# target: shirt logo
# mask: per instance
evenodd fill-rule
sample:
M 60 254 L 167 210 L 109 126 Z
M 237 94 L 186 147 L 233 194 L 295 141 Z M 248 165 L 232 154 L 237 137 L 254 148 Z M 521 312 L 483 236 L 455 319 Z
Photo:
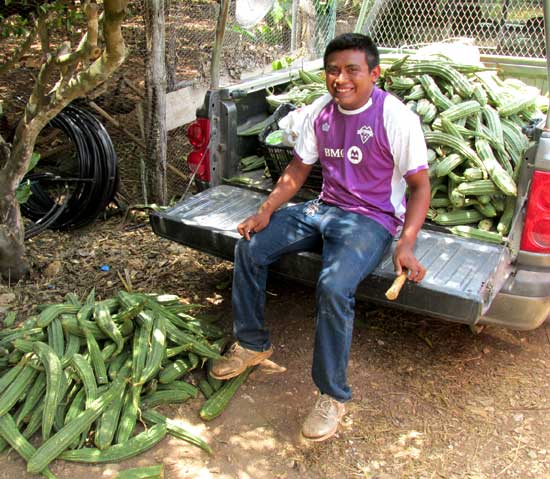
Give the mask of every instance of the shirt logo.
M 373 138 L 373 131 L 371 127 L 368 127 L 364 125 L 357 131 L 358 136 L 359 135 L 362 142 L 364 145 L 372 136 Z
M 328 122 L 324 122 L 321 127 L 322 131 L 324 132 L 328 132 L 330 128 L 330 126 Z
M 343 158 L 344 154 L 342 149 L 324 148 L 324 153 L 327 158 Z
M 347 159 L 353 164 L 357 164 L 361 162 L 363 157 L 363 154 L 360 148 L 356 146 L 353 146 L 348 149 L 347 154 Z

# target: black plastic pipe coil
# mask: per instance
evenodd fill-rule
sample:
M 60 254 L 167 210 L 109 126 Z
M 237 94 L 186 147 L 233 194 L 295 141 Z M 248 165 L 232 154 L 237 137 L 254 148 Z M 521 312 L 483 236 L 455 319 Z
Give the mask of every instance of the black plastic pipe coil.
M 56 229 L 75 229 L 92 223 L 114 198 L 118 182 L 117 157 L 110 136 L 102 124 L 92 114 L 80 107 L 71 104 L 50 121 L 50 126 L 63 131 L 74 145 L 76 152 L 72 169 L 75 173 L 68 178 L 48 172 L 35 173 L 31 171 L 24 180 L 30 180 L 31 194 L 27 202 L 21 205 L 22 214 L 34 222 L 25 230 L 25 239 L 36 235 L 47 228 Z M 58 187 L 58 195 L 55 199 L 50 195 L 52 183 Z

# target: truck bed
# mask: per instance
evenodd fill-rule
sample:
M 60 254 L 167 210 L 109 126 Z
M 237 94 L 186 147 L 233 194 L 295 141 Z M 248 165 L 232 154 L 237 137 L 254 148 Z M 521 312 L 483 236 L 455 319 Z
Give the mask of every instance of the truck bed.
M 362 282 L 357 291 L 357 298 L 404 308 L 430 316 L 467 324 L 475 324 L 487 309 L 511 272 L 509 252 L 506 247 L 455 236 L 427 225 L 419 234 L 415 251 L 417 257 L 428 270 L 421 284 L 406 283 L 397 300 L 389 302 L 383 295 L 395 277 L 392 260 L 393 246 L 373 273 Z M 239 237 L 236 227 L 243 219 L 254 213 L 265 198 L 266 193 L 228 185 L 221 185 L 204 191 L 162 212 L 156 212 L 151 215 L 152 228 L 156 234 L 190 247 L 233 261 L 234 246 Z M 271 268 L 276 273 L 312 285 L 316 283 L 322 259 L 318 252 L 305 252 L 286 256 Z

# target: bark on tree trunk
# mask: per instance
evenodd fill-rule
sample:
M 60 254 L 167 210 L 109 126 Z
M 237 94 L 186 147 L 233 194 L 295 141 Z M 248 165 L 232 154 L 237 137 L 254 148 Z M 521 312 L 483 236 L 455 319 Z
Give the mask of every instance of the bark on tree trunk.
M 315 58 L 315 49 L 316 23 L 315 8 L 312 0 L 300 0 L 299 5 L 299 34 L 298 38 L 300 42 L 297 48 L 302 48 L 307 59 Z
M 172 0 L 165 0 L 164 4 L 166 21 L 165 26 L 167 51 L 166 60 L 166 65 L 167 87 L 166 92 L 171 92 L 176 90 L 178 81 L 177 76 L 178 55 L 177 44 L 177 36 L 176 23 L 175 23 L 177 3 L 172 4 Z
M 13 198 L 7 197 L 0 197 L 0 209 L 3 213 L 2 223 L 0 225 L 0 268 L 2 272 L 2 276 L 10 281 L 16 281 L 24 277 L 28 274 L 29 268 L 25 258 L 24 237 L 24 231 L 18 203 Z M 4 188 L 0 185 L 0 189 Z
M 19 207 L 15 194 L 18 185 L 27 170 L 36 140 L 41 129 L 36 121 L 27 123 L 24 118 L 17 129 L 14 141 L 14 146 L 10 153 L 8 160 L 0 172 L 0 212 L 1 216 L 0 233 L 0 273 L 5 278 L 16 281 L 25 276 L 30 271 L 25 258 L 24 229 Z
M 148 56 L 147 54 L 145 113 L 145 130 L 147 134 L 146 141 L 147 145 L 146 156 L 154 163 L 149 165 L 149 183 L 151 191 L 150 199 L 162 205 L 167 204 L 166 157 L 167 134 L 166 127 L 166 84 L 165 45 L 165 33 L 164 2 L 160 0 L 153 0 L 146 2 L 145 11 L 145 27 Z

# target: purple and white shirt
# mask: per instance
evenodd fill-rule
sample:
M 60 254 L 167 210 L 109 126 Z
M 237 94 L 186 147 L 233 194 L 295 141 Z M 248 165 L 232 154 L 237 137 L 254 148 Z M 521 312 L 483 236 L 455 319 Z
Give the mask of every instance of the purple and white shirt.
M 305 164 L 313 164 L 319 159 L 323 172 L 323 184 L 320 199 L 348 211 L 365 215 L 380 223 L 394 236 L 403 223 L 406 206 L 405 194 L 406 186 L 405 177 L 427 168 L 427 150 L 419 118 L 394 96 L 375 87 L 369 100 L 363 107 L 355 110 L 345 110 L 336 105 L 329 94 L 318 99 L 304 111 L 304 123 L 293 153 Z

